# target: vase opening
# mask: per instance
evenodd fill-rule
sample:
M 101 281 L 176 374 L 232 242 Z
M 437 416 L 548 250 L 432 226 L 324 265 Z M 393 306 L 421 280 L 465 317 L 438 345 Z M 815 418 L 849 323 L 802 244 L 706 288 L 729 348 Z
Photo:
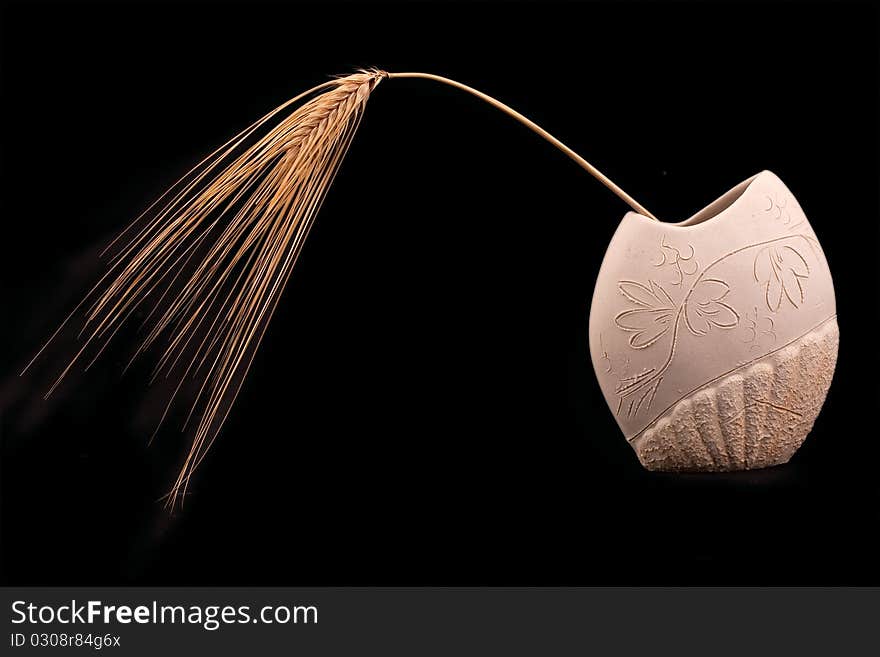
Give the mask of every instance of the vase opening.
M 704 223 L 718 217 L 736 203 L 739 199 L 743 197 L 751 185 L 761 174 L 759 173 L 749 178 L 738 184 L 705 207 L 684 221 L 674 223 L 672 222 L 663 222 L 672 227 L 689 227 Z

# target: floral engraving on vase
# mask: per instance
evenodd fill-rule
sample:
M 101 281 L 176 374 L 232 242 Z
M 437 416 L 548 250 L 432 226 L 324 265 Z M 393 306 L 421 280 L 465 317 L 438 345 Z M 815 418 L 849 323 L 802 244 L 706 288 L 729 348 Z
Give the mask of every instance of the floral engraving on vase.
M 688 256 L 683 255 L 681 250 L 665 242 L 665 234 L 661 238 L 660 248 L 661 260 L 657 263 L 651 263 L 658 268 L 667 266 L 672 268 L 675 278 L 670 284 L 674 286 L 681 286 L 684 280 L 685 276 L 691 276 L 697 273 L 699 269 L 699 264 L 695 258 L 695 252 L 694 247 L 690 244 L 687 245 L 689 252 Z
M 770 194 L 765 194 L 765 206 L 752 215 L 754 216 L 760 213 L 765 214 L 771 214 L 773 220 L 779 221 L 786 226 L 789 231 L 793 230 L 801 225 L 805 222 L 805 217 L 792 224 L 792 217 L 787 207 L 789 200 L 788 196 L 777 193 L 775 196 Z
M 617 413 L 620 414 L 624 407 L 624 403 L 628 402 L 626 409 L 627 418 L 637 414 L 641 409 L 648 410 L 652 405 L 658 389 L 663 379 L 663 376 L 653 377 L 643 386 L 638 385 L 654 372 L 656 368 L 648 368 L 634 376 L 622 379 L 618 385 L 617 390 L 619 396 L 618 400 Z M 633 388 L 643 393 L 639 396 L 623 394 L 623 390 Z
M 804 291 L 802 281 L 808 278 L 810 273 L 809 265 L 800 252 L 790 245 L 776 246 L 767 246 L 757 254 L 753 266 L 754 280 L 763 286 L 766 305 L 773 312 L 778 312 L 785 299 L 796 309 L 804 303 Z
M 668 332 L 675 310 L 675 302 L 659 283 L 650 279 L 647 286 L 634 281 L 625 280 L 618 282 L 618 289 L 622 295 L 637 306 L 637 308 L 623 311 L 615 317 L 615 323 L 620 329 L 632 333 L 629 339 L 629 345 L 635 349 L 645 349 L 653 344 Z
M 706 335 L 713 326 L 723 329 L 729 329 L 735 327 L 739 322 L 740 318 L 737 312 L 729 305 L 723 301 L 730 291 L 729 285 L 723 280 L 711 278 L 704 278 L 692 288 L 689 300 L 684 302 L 684 317 L 686 326 L 691 333 L 698 336 Z
M 659 366 L 646 368 L 636 374 L 621 378 L 614 388 L 618 397 L 617 414 L 625 413 L 630 418 L 650 409 L 666 372 L 675 358 L 682 325 L 694 336 L 704 336 L 714 329 L 731 330 L 741 324 L 741 314 L 725 300 L 730 292 L 730 285 L 720 278 L 707 275 L 719 264 L 741 253 L 758 249 L 753 265 L 755 282 L 763 287 L 765 300 L 770 311 L 776 313 L 783 309 L 783 298 L 795 309 L 803 305 L 805 294 L 803 283 L 810 273 L 806 260 L 792 244 L 802 239 L 812 250 L 815 238 L 806 234 L 795 234 L 746 245 L 720 256 L 700 271 L 695 271 L 696 277 L 677 302 L 661 284 L 650 278 L 644 283 L 633 280 L 619 280 L 618 291 L 633 306 L 619 312 L 613 319 L 617 328 L 631 334 L 627 343 L 635 350 L 647 350 L 661 342 L 668 345 L 665 359 Z M 775 325 L 772 318 L 766 317 L 762 327 L 756 307 L 754 319 L 748 318 L 749 325 L 746 329 L 755 349 L 769 348 L 766 344 L 762 347 L 758 337 L 776 340 Z M 691 252 L 685 261 L 689 261 L 696 255 Z M 670 247 L 677 254 L 680 258 L 680 250 Z
M 777 338 L 774 319 L 770 316 L 766 315 L 760 315 L 757 305 L 751 313 L 747 311 L 744 315 L 745 320 L 744 324 L 749 324 L 744 329 L 746 336 L 743 340 L 744 344 L 749 344 L 749 351 L 763 351 L 775 345 Z

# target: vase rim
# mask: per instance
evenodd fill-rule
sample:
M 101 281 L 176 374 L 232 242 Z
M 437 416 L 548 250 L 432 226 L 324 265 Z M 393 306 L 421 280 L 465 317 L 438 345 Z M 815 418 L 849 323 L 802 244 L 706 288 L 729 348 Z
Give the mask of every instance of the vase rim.
M 719 221 L 723 216 L 734 213 L 737 207 L 749 194 L 750 189 L 758 179 L 769 178 L 780 180 L 773 172 L 768 170 L 763 170 L 744 180 L 731 188 L 688 218 L 678 222 L 658 221 L 665 227 L 680 229 L 694 228 Z M 659 222 L 634 211 L 629 211 L 625 218 L 632 218 L 655 224 Z

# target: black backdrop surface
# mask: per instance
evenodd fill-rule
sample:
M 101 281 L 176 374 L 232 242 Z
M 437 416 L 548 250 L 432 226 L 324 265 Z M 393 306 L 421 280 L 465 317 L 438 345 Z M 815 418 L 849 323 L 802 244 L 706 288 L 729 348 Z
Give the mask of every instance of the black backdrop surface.
M 878 14 L 867 5 L 525 4 L 27 4 L 4 4 L 0 21 L 2 101 L 2 320 L 0 324 L 3 580 L 16 584 L 349 584 L 878 583 L 877 373 L 878 147 Z M 799 199 L 825 248 L 836 283 L 841 341 L 838 369 L 824 410 L 803 448 L 787 466 L 748 473 L 682 477 L 646 473 L 620 435 L 593 377 L 586 338 L 589 303 L 601 256 L 626 206 L 554 149 L 488 106 L 451 89 L 416 80 L 381 84 L 303 254 L 229 421 L 197 477 L 183 510 L 170 517 L 156 500 L 167 489 L 183 446 L 173 424 L 146 446 L 159 407 L 145 391 L 149 362 L 119 378 L 131 339 L 94 369 L 71 378 L 49 402 L 42 401 L 47 376 L 62 363 L 50 360 L 35 376 L 15 374 L 101 271 L 96 253 L 109 237 L 211 148 L 284 100 L 334 74 L 367 65 L 445 74 L 497 96 L 556 134 L 664 219 L 679 221 L 761 168 L 776 171 Z

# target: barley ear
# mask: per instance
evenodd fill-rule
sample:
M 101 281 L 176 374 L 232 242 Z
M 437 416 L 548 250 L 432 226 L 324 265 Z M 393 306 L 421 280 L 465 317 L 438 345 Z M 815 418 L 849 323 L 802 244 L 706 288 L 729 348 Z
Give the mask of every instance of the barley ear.
M 71 315 L 82 314 L 82 345 L 46 393 L 48 398 L 77 362 L 93 362 L 122 327 L 141 314 L 143 337 L 131 360 L 159 341 L 163 343 L 153 377 L 171 377 L 179 381 L 160 421 L 161 425 L 186 379 L 201 382 L 184 424 L 193 439 L 166 501 L 172 507 L 186 492 L 188 482 L 217 435 L 235 399 L 323 201 L 361 121 L 370 94 L 387 75 L 379 70 L 365 70 L 329 81 L 280 106 L 215 151 L 179 181 L 107 247 L 113 253 L 107 272 Z

